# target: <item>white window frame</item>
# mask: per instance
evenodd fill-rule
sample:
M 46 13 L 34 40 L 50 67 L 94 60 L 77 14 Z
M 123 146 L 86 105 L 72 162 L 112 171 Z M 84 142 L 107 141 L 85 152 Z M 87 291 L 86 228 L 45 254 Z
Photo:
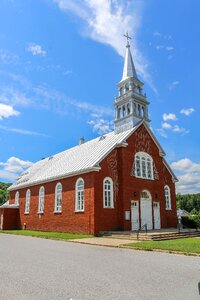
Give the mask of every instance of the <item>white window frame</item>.
M 137 152 L 135 155 L 135 176 L 138 178 L 146 179 L 150 180 L 154 180 L 153 167 L 153 160 L 151 156 L 148 153 L 144 152 Z
M 41 186 L 39 190 L 39 194 L 38 205 L 38 214 L 40 214 L 44 213 L 44 205 L 45 191 L 44 186 Z
M 80 179 L 77 179 L 75 187 L 75 211 L 78 212 L 84 212 L 84 182 L 83 178 L 78 178 Z M 82 185 L 81 183 L 82 181 Z
M 165 209 L 167 210 L 171 210 L 171 194 L 170 189 L 168 185 L 167 184 L 164 188 L 165 202 Z
M 55 191 L 55 203 L 54 212 L 57 213 L 61 213 L 62 211 L 62 185 L 60 182 L 56 184 Z
M 31 192 L 29 188 L 26 192 L 26 196 L 25 207 L 25 214 L 29 214 L 30 210 L 30 204 Z
M 18 205 L 19 205 L 19 192 L 18 190 L 15 194 L 15 204 Z
M 105 177 L 103 181 L 103 207 L 106 208 L 114 208 L 114 203 L 113 198 L 114 200 L 113 189 L 113 182 L 112 178 L 108 177 Z M 110 186 L 110 187 L 109 189 L 107 185 L 106 187 L 106 182 L 109 182 Z

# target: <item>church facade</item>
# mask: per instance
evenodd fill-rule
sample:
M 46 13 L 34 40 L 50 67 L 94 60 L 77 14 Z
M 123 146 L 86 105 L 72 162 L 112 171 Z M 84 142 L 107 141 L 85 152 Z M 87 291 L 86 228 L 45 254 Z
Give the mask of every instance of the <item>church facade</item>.
M 78 233 L 97 234 L 102 231 L 117 230 L 137 230 L 146 224 L 149 230 L 177 226 L 175 184 L 177 179 L 165 159 L 165 153 L 149 126 L 150 122 L 148 114 L 148 107 L 149 103 L 146 96 L 143 92 L 143 83 L 138 79 L 131 54 L 129 42 L 127 38 L 126 52 L 122 79 L 118 84 L 118 94 L 114 103 L 115 110 L 114 131 L 90 141 L 86 142 L 82 139 L 79 145 L 65 151 L 39 161 L 34 164 L 9 188 L 10 192 L 9 202 L 0 207 L 0 229 L 21 228 L 49 231 L 56 231 Z

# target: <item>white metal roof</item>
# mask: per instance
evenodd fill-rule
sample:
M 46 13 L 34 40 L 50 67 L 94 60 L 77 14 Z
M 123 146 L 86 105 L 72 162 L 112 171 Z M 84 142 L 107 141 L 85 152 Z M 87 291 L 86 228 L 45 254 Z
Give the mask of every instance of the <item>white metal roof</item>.
M 71 176 L 96 170 L 99 170 L 99 164 L 102 159 L 113 149 L 118 146 L 122 144 L 130 135 L 133 132 L 141 125 L 141 121 L 138 125 L 131 129 L 118 134 L 116 134 L 113 132 L 107 134 L 102 137 L 99 137 L 69 149 L 47 158 L 41 160 L 32 165 L 29 169 L 27 169 L 13 185 L 8 188 L 9 191 L 24 187 L 33 185 L 44 182 L 51 181 L 55 179 L 68 177 Z
M 127 43 L 126 50 L 124 65 L 122 80 L 120 81 L 122 81 L 128 78 L 133 77 L 137 79 L 137 76 L 135 68 L 133 61 L 132 56 L 130 49 L 130 45 L 128 44 Z
M 156 144 L 162 157 L 166 154 L 150 129 L 145 123 L 144 121 L 141 121 L 133 128 L 123 132 L 116 134 L 112 132 L 79 145 L 39 161 L 34 164 L 21 175 L 17 181 L 8 188 L 9 191 L 38 184 L 42 184 L 44 182 L 52 181 L 58 179 L 69 177 L 79 174 L 100 170 L 99 163 L 116 147 L 127 145 L 125 143 L 128 137 L 139 127 L 143 124 L 149 133 Z M 177 181 L 176 177 L 167 163 L 164 158 L 162 159 L 171 174 L 174 180 Z
M 9 199 L 8 201 L 4 203 L 4 204 L 0 206 L 0 210 L 2 208 L 19 208 L 19 204 L 9 204 Z

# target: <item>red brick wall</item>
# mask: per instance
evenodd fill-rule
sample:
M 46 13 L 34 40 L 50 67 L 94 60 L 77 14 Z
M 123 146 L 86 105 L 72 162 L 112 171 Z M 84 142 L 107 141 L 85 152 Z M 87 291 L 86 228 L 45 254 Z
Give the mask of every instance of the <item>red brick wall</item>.
M 152 201 L 160 202 L 161 220 L 161 227 L 171 227 L 176 226 L 177 221 L 176 214 L 176 208 L 175 189 L 172 177 L 163 163 L 163 159 L 159 154 L 159 150 L 143 125 L 133 134 L 127 139 L 128 147 L 115 149 L 100 163 L 101 169 L 99 172 L 95 172 L 51 182 L 44 184 L 45 190 L 45 201 L 44 214 L 38 216 L 38 197 L 40 185 L 30 187 L 31 195 L 30 214 L 24 215 L 26 188 L 19 190 L 20 196 L 20 223 L 22 228 L 25 222 L 28 229 L 69 232 L 75 232 L 97 234 L 99 231 L 120 229 L 131 230 L 131 221 L 124 221 L 125 211 L 131 211 L 131 200 L 139 200 L 142 190 L 147 190 L 151 193 Z M 159 180 L 153 180 L 141 179 L 131 176 L 134 156 L 137 151 L 143 151 L 149 153 L 153 159 L 159 176 Z M 75 185 L 76 181 L 79 177 L 83 177 L 85 184 L 85 209 L 84 213 L 75 213 Z M 114 184 L 114 208 L 103 208 L 103 181 L 105 177 L 112 177 Z M 62 213 L 54 213 L 54 205 L 55 187 L 57 182 L 61 182 L 63 187 L 63 196 Z M 167 211 L 165 208 L 164 185 L 170 186 L 171 196 L 172 210 Z M 10 203 L 14 203 L 15 192 L 10 192 Z
M 125 230 L 131 230 L 131 221 L 125 221 L 125 211 L 131 211 L 131 200 L 139 200 L 141 192 L 144 190 L 148 190 L 151 194 L 152 200 L 160 203 L 161 227 L 173 227 L 177 226 L 175 187 L 171 175 L 163 163 L 163 158 L 159 155 L 159 151 L 157 146 L 152 139 L 143 125 L 133 134 L 127 139 L 128 147 L 122 148 L 118 148 L 112 151 L 113 152 L 100 163 L 101 171 L 97 174 L 95 174 L 95 232 L 106 230 L 120 229 Z M 149 153 L 153 158 L 159 176 L 159 180 L 150 180 L 137 178 L 131 175 L 132 166 L 135 153 L 141 151 Z M 116 186 L 115 195 L 114 209 L 103 208 L 103 179 L 108 176 L 112 178 Z M 164 185 L 170 186 L 172 210 L 167 210 L 165 208 Z M 153 203 L 152 205 L 152 221 L 153 219 Z M 116 174 L 116 169 L 117 171 L 117 177 Z
M 0 210 L 0 217 L 2 213 L 3 215 L 3 230 L 15 229 L 19 228 L 20 225 L 19 220 L 19 210 L 14 208 L 3 208 L 1 209 Z
M 38 214 L 38 197 L 40 185 L 30 187 L 31 192 L 30 209 L 30 214 L 24 214 L 25 208 L 25 200 L 27 188 L 21 189 L 19 190 L 20 216 L 20 222 L 22 229 L 25 222 L 27 230 L 28 229 L 50 231 L 70 232 L 73 233 L 75 232 L 80 233 L 94 233 L 94 210 L 93 199 L 94 195 L 93 182 L 93 173 L 89 173 L 82 176 L 78 176 L 64 179 L 43 184 L 45 189 L 44 212 L 43 214 Z M 85 186 L 84 196 L 85 200 L 84 207 L 84 212 L 75 212 L 75 187 L 76 181 L 79 177 L 83 178 Z M 54 207 L 55 187 L 58 182 L 61 182 L 63 188 L 62 201 L 62 213 L 54 213 Z M 15 191 L 10 193 L 10 203 L 14 203 Z

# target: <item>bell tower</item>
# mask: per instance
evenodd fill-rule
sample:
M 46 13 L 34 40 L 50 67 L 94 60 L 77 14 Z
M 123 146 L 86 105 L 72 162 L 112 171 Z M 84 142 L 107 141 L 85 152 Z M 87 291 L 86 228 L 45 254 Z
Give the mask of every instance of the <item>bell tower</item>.
M 149 125 L 150 122 L 148 114 L 148 107 L 149 103 L 147 100 L 146 95 L 143 91 L 143 83 L 138 79 L 133 61 L 132 56 L 130 49 L 130 45 L 129 41 L 130 37 L 128 34 L 124 35 L 127 39 L 126 50 L 124 65 L 122 80 L 117 84 L 118 88 L 118 95 L 115 99 L 114 105 L 115 107 L 115 112 L 114 129 L 115 133 L 123 132 L 124 131 L 133 128 L 139 121 L 143 120 Z

